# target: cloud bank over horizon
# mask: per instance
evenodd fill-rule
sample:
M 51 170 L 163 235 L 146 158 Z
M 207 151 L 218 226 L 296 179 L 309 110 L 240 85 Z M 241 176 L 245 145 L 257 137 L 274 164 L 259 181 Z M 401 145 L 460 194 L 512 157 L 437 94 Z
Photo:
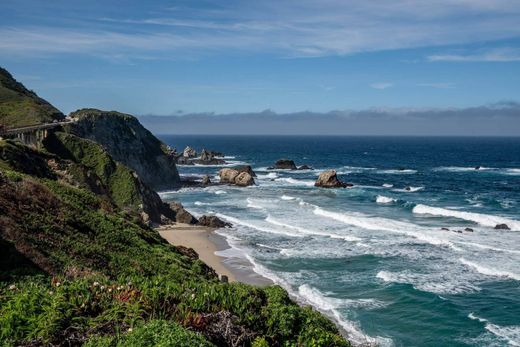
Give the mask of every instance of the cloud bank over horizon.
M 180 114 L 167 116 L 148 115 L 138 116 L 142 124 L 156 134 L 239 135 L 343 135 L 406 136 L 520 136 L 520 103 L 510 101 L 475 107 L 461 108 L 378 108 L 354 111 L 348 110 L 323 113 L 307 111 L 291 113 L 278 113 L 268 110 L 260 112 L 222 114 L 208 113 Z

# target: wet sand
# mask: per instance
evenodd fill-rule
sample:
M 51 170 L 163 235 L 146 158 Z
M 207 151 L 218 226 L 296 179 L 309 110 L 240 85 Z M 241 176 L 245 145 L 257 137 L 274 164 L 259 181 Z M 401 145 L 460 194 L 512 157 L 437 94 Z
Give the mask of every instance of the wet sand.
M 257 274 L 253 269 L 253 265 L 247 260 L 242 257 L 234 256 L 232 254 L 224 256 L 219 254 L 233 253 L 229 252 L 230 248 L 224 237 L 214 233 L 214 229 L 207 227 L 177 223 L 175 224 L 162 226 L 157 229 L 160 235 L 172 245 L 178 245 L 194 249 L 198 254 L 200 259 L 209 266 L 213 268 L 218 274 L 227 276 L 230 282 L 236 281 L 250 284 L 263 286 L 272 284 L 272 281 Z

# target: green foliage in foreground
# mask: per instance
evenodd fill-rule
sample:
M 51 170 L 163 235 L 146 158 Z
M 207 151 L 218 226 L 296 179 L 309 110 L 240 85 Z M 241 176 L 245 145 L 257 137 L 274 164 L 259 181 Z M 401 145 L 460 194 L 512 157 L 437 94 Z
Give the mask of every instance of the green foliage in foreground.
M 214 272 L 187 252 L 166 243 L 156 232 L 119 210 L 107 209 L 97 195 L 86 190 L 73 187 L 51 178 L 39 178 L 18 172 L 5 162 L 0 167 L 10 166 L 10 174 L 0 174 L 0 224 L 1 248 L 9 251 L 0 253 L 0 342 L 6 345 L 40 344 L 103 346 L 182 346 L 181 342 L 191 346 L 232 345 L 243 346 L 349 346 L 331 322 L 313 309 L 296 305 L 282 288 L 275 286 L 261 288 L 239 283 L 224 284 L 218 281 Z M 12 264 L 24 264 L 23 270 Z

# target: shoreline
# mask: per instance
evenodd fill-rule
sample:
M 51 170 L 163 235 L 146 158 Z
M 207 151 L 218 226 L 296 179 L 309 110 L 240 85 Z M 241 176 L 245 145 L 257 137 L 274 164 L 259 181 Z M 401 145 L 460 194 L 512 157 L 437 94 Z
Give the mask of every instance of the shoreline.
M 208 227 L 178 223 L 161 226 L 156 229 L 163 238 L 171 244 L 175 246 L 182 246 L 191 248 L 198 254 L 199 259 L 215 270 L 219 277 L 223 275 L 227 276 L 229 282 L 238 282 L 260 286 L 267 286 L 273 284 L 273 281 L 255 272 L 253 264 L 244 258 L 234 254 L 233 249 L 229 244 L 224 236 L 214 233 L 215 229 Z

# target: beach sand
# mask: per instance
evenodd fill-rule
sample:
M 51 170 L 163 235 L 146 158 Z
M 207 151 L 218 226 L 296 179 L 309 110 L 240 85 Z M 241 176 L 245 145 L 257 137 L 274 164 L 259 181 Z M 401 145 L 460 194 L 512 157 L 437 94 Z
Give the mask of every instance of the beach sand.
M 214 233 L 214 229 L 207 227 L 177 223 L 157 228 L 159 234 L 171 244 L 178 245 L 191 248 L 195 250 L 201 260 L 216 271 L 218 275 L 224 275 L 228 277 L 229 282 L 233 282 L 237 281 L 250 284 L 262 286 L 269 285 L 274 282 L 257 274 L 253 269 L 253 265 L 248 261 L 240 257 L 227 257 L 216 255 L 215 253 L 231 249 L 224 237 Z

